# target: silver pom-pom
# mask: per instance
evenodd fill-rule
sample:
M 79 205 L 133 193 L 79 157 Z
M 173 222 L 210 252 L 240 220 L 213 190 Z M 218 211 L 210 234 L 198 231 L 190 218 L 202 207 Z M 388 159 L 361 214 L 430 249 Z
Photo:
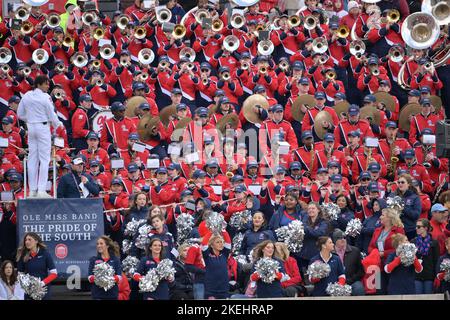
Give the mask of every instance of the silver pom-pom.
M 173 267 L 173 262 L 169 259 L 164 259 L 160 261 L 160 262 L 157 266 L 156 270 L 158 275 L 160 279 L 165 279 L 174 278 L 176 271 Z
M 206 220 L 206 226 L 213 234 L 217 234 L 221 235 L 223 230 L 226 228 L 226 223 L 222 214 L 212 211 L 208 216 Z
M 127 236 L 134 237 L 139 228 L 142 224 L 146 222 L 146 219 L 136 220 L 134 218 L 129 222 L 128 222 L 126 226 L 124 231 L 124 235 Z
M 185 242 L 188 238 L 193 228 L 194 224 L 194 219 L 192 215 L 186 213 L 182 213 L 176 218 L 177 238 L 177 244 L 180 245 Z
M 42 300 L 46 294 L 47 292 L 47 288 L 46 286 L 42 286 L 40 278 L 32 276 L 28 274 L 19 272 L 18 276 L 18 280 L 20 285 L 26 294 L 32 298 L 34 300 Z
M 139 284 L 139 288 L 141 292 L 151 292 L 155 291 L 159 283 L 160 279 L 157 273 L 156 268 L 152 269 L 150 269 L 146 275 L 140 279 Z
M 449 282 L 450 282 L 450 259 L 443 259 L 443 260 L 440 265 L 440 270 L 441 272 L 445 272 L 444 279 L 444 281 Z
M 239 252 L 242 245 L 243 237 L 244 239 L 244 234 L 239 232 L 233 237 L 232 242 L 232 253 L 233 255 L 237 255 Z
M 416 246 L 412 243 L 407 242 L 407 243 L 400 244 L 396 250 L 396 254 L 400 257 L 401 261 L 401 263 L 405 266 L 410 266 L 414 263 L 416 256 L 417 249 Z
M 122 252 L 125 254 L 129 254 L 130 250 L 131 250 L 132 244 L 131 240 L 127 239 L 124 239 L 122 242 Z
M 112 288 L 116 284 L 114 278 L 115 272 L 112 266 L 105 262 L 101 262 L 103 263 L 96 264 L 93 270 L 93 274 L 95 278 L 94 283 L 98 286 L 104 289 L 104 291 L 107 291 Z
M 230 219 L 229 224 L 230 226 L 235 228 L 238 230 L 242 230 L 246 228 L 247 224 L 251 219 L 251 213 L 248 209 L 243 211 L 239 212 L 233 214 Z
M 402 214 L 403 210 L 405 205 L 403 199 L 399 196 L 392 196 L 394 197 L 389 197 L 386 199 L 386 203 L 388 208 L 391 208 L 397 211 L 399 215 Z
M 337 220 L 341 211 L 338 205 L 335 204 L 330 202 L 331 203 L 326 203 L 321 205 L 321 209 L 323 214 L 324 219 L 331 221 L 333 220 Z
M 287 239 L 289 232 L 289 227 L 287 226 L 284 226 L 277 228 L 275 231 L 278 241 L 283 242 Z
M 261 280 L 266 283 L 271 283 L 275 280 L 276 276 L 276 274 L 279 270 L 280 266 L 278 262 L 278 261 L 275 260 L 270 258 L 261 258 L 256 262 L 255 269 Z
M 311 278 L 322 279 L 326 277 L 330 274 L 331 270 L 330 266 L 328 264 L 318 260 L 310 264 L 307 270 L 307 275 Z
M 150 231 L 154 228 L 151 225 L 145 224 L 140 227 L 139 226 L 138 232 L 139 234 L 135 241 L 135 246 L 143 251 L 145 248 L 149 243 L 150 242 L 149 235 Z
M 281 227 L 275 230 L 277 236 L 279 241 L 284 242 L 287 246 L 290 252 L 297 253 L 301 251 L 303 244 L 304 237 L 305 233 L 303 223 L 298 220 L 293 220 L 289 225 Z
M 356 218 L 353 219 L 348 222 L 348 223 L 346 227 L 345 234 L 347 236 L 353 237 L 357 237 L 360 233 L 362 229 L 362 224 L 360 219 Z
M 326 293 L 331 296 L 351 296 L 352 291 L 352 287 L 350 285 L 344 284 L 346 285 L 341 285 L 337 282 L 333 283 L 330 283 L 328 284 L 326 289 Z
M 124 272 L 127 276 L 132 277 L 136 270 L 139 263 L 139 259 L 133 256 L 127 256 L 122 262 L 122 268 Z

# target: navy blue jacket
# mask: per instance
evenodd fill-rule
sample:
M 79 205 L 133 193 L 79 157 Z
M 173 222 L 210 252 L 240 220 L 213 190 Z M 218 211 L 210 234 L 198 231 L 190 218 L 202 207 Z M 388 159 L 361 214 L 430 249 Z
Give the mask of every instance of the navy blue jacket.
M 229 294 L 229 281 L 227 263 L 230 252 L 230 244 L 225 244 L 226 247 L 222 250 L 217 257 L 212 250 L 208 247 L 204 246 L 202 253 L 206 268 L 205 269 L 204 283 L 205 293 L 205 299 L 212 297 L 223 299 L 228 298 Z
M 326 263 L 330 266 L 330 274 L 326 277 L 321 279 L 318 283 L 314 284 L 314 288 L 312 292 L 312 296 L 327 296 L 326 289 L 329 283 L 334 283 L 338 281 L 340 276 L 345 275 L 345 269 L 343 264 L 338 255 L 333 253 L 332 254 L 328 262 L 324 261 L 319 252 L 319 254 L 311 258 L 310 263 L 311 264 L 316 261 L 320 261 Z
M 79 185 L 81 182 L 81 178 L 76 174 L 70 173 L 65 174 L 67 175 L 62 176 L 59 182 L 57 189 L 57 198 L 81 198 L 80 194 Z M 89 190 L 90 194 L 89 196 L 98 196 L 100 189 L 98 185 L 95 181 L 90 175 L 86 173 L 82 173 L 83 176 L 87 177 L 88 181 L 84 186 Z M 75 179 L 77 183 L 75 185 Z
M 272 216 L 269 223 L 269 229 L 270 229 L 274 231 L 279 228 L 286 225 L 288 224 L 282 224 L 282 220 L 285 216 L 288 219 L 284 214 L 285 210 L 285 206 L 281 206 Z M 295 218 L 295 220 L 301 220 L 301 213 L 302 212 L 298 211 L 293 214 L 290 216 Z
M 125 217 L 123 225 L 125 227 L 127 223 L 133 220 L 138 220 L 147 219 L 149 211 L 149 207 L 145 206 L 139 209 L 137 207 L 130 209 L 129 214 Z
M 380 227 L 381 225 L 380 221 L 381 211 L 377 211 L 379 212 L 374 212 L 374 214 L 363 221 L 362 226 L 361 232 L 358 238 L 357 245 L 361 250 L 367 254 L 368 252 L 368 247 L 372 238 L 374 232 L 376 228 Z
M 168 232 L 167 225 L 164 225 L 164 229 L 163 233 L 159 234 L 155 233 L 156 232 L 152 229 L 148 236 L 150 242 L 153 238 L 157 238 L 161 240 L 164 250 L 164 258 L 169 258 L 173 260 L 175 259 L 175 256 L 171 253 L 174 248 L 174 240 L 172 234 Z M 139 232 L 136 232 L 135 237 L 134 235 L 132 246 L 130 250 L 130 255 L 140 258 L 145 255 L 145 250 L 140 249 L 135 246 L 135 242 L 139 235 Z M 143 226 L 144 224 L 140 225 Z
M 448 253 L 443 254 L 438 260 L 436 267 L 436 274 L 440 272 L 441 272 L 440 267 L 441 264 L 444 259 L 450 259 L 450 254 Z M 450 292 L 450 282 L 446 281 L 441 281 L 441 286 L 440 284 L 439 292 L 441 292 L 443 293 L 447 291 Z
M 345 231 L 348 222 L 354 218 L 354 212 L 352 211 L 347 207 L 342 209 L 341 208 L 341 212 L 338 216 L 338 219 L 336 220 L 331 221 L 331 226 L 332 224 L 333 229 L 337 228 L 343 231 Z
M 143 300 L 169 300 L 169 289 L 168 280 L 162 279 L 159 283 L 155 291 L 151 292 L 143 292 Z M 136 272 L 143 276 L 147 274 L 149 270 L 156 268 L 158 263 L 152 257 L 146 256 L 141 259 Z
M 91 286 L 91 292 L 93 300 L 118 300 L 119 289 L 117 283 L 113 287 L 107 291 L 93 283 Z M 122 277 L 122 270 L 121 263 L 119 258 L 115 256 L 111 256 L 107 262 L 114 270 L 116 275 Z M 93 271 L 95 266 L 96 265 L 104 262 L 101 255 L 97 255 L 90 258 L 88 272 L 88 276 L 94 275 Z
M 263 227 L 259 229 L 259 230 L 255 232 L 253 228 L 253 226 L 251 226 L 251 228 L 246 231 L 245 231 L 241 246 L 239 253 L 243 255 L 248 255 L 255 246 L 260 243 L 266 240 L 270 240 L 275 241 L 275 239 L 274 232 Z
M 419 196 L 413 192 L 408 189 L 403 196 L 401 196 L 405 204 L 404 208 L 401 215 L 401 221 L 403 222 L 404 226 L 405 233 L 414 232 L 415 230 L 416 223 L 420 215 L 422 208 L 422 204 Z
M 282 288 L 281 283 L 279 280 L 275 280 L 271 283 L 266 283 L 261 280 L 258 280 L 256 286 L 256 294 L 257 298 L 264 298 L 283 297 L 283 292 Z M 275 258 L 272 258 L 278 262 L 280 266 L 279 271 L 280 272 L 284 274 L 286 273 L 286 272 L 284 268 L 284 262 L 279 259 Z M 253 268 L 253 272 L 256 272 L 255 268 Z
M 327 236 L 329 232 L 329 222 L 324 220 L 319 217 L 315 227 L 310 226 L 309 218 L 306 214 L 302 222 L 304 225 L 305 235 L 302 248 L 299 255 L 303 259 L 309 260 L 320 252 L 316 245 L 317 239 L 322 236 Z
M 389 275 L 387 291 L 388 295 L 400 295 L 415 294 L 415 282 L 416 274 L 415 269 L 413 264 L 407 267 L 400 263 Z M 396 256 L 396 252 L 392 252 L 387 258 L 385 264 L 386 265 L 392 262 Z

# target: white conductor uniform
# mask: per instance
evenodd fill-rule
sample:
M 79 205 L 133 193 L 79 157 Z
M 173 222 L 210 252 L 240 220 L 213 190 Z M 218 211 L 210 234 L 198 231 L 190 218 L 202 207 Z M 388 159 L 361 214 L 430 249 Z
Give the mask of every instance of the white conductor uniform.
M 36 89 L 29 91 L 24 95 L 19 104 L 17 113 L 19 119 L 27 122 L 28 132 L 29 155 L 27 165 L 30 192 L 31 196 L 37 192 L 39 194 L 46 194 L 46 189 L 48 178 L 49 163 L 51 156 L 51 138 L 50 123 L 55 129 L 62 125 L 55 112 L 55 108 L 50 95 L 44 92 L 37 87 Z

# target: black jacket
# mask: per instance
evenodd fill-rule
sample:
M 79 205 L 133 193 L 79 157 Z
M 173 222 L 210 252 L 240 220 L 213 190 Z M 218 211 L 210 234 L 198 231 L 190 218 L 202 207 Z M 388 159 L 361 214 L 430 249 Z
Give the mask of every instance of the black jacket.
M 436 273 L 435 272 L 437 263 L 439 259 L 439 245 L 436 240 L 432 240 L 430 250 L 428 256 L 423 256 L 418 253 L 416 254 L 418 259 L 422 259 L 422 264 L 423 268 L 422 272 L 416 274 L 416 280 L 423 281 L 433 281 L 435 277 Z M 414 238 L 411 242 L 415 244 L 417 238 Z
M 174 263 L 174 267 L 176 271 L 174 284 L 171 288 L 171 290 L 186 291 L 184 292 L 193 290 L 193 282 L 191 277 L 189 273 L 186 269 L 184 263 L 183 263 L 178 260 L 177 259 Z
M 364 274 L 363 267 L 361 261 L 361 254 L 360 249 L 354 246 L 347 245 L 347 247 L 344 256 L 344 263 L 346 278 L 346 283 L 350 285 L 357 281 L 360 281 Z
M 61 177 L 57 189 L 57 198 L 80 198 L 81 196 L 79 185 L 81 182 L 81 178 L 75 173 L 70 172 L 65 175 Z M 90 191 L 89 197 L 98 196 L 100 190 L 98 185 L 90 175 L 86 173 L 82 173 L 82 177 L 83 176 L 87 177 L 88 181 L 84 186 Z

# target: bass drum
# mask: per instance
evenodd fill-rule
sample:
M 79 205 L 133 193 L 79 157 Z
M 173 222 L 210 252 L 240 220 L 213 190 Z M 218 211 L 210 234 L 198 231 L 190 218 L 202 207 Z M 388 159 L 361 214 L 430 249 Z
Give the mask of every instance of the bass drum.
M 101 110 L 99 111 L 93 115 L 92 120 L 92 130 L 99 134 L 99 136 L 104 125 L 105 121 L 113 117 L 112 111 L 108 110 Z

